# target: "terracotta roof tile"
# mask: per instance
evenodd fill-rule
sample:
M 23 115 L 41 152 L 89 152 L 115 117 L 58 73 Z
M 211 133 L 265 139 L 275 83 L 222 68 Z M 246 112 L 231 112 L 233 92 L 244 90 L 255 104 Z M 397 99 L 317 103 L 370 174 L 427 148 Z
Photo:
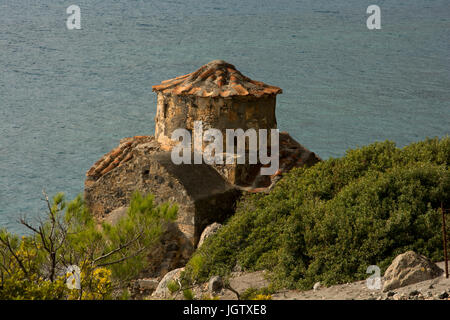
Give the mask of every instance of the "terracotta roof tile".
M 164 81 L 160 84 L 152 87 L 153 91 L 159 91 L 166 94 L 185 95 L 191 95 L 203 97 L 215 97 L 248 96 L 261 97 L 265 95 L 275 95 L 283 92 L 279 87 L 271 86 L 259 81 L 254 81 L 240 73 L 234 66 L 222 60 L 215 60 L 199 68 L 195 72 Z
M 154 137 L 150 136 L 135 136 L 135 137 L 123 139 L 118 147 L 112 150 L 97 161 L 90 169 L 86 174 L 87 177 L 93 180 L 98 180 L 102 176 L 111 171 L 115 168 L 128 161 L 133 157 L 132 150 L 141 144 L 149 143 L 154 141 Z

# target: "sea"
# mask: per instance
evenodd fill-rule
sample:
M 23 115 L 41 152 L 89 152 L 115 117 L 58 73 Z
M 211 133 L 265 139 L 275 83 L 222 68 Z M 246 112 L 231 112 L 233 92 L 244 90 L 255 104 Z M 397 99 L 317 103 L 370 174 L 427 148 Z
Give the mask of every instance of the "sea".
M 68 200 L 83 192 L 85 173 L 97 159 L 117 145 L 121 138 L 137 135 L 153 135 L 157 96 L 150 87 L 161 81 L 192 72 L 212 60 L 223 59 L 251 78 L 281 87 L 284 93 L 277 97 L 277 118 L 279 130 L 288 132 L 303 145 L 324 159 L 343 156 L 346 150 L 378 141 L 393 140 L 399 147 L 430 137 L 443 137 L 450 132 L 450 0 L 334 0 L 159 0 L 0 0 L 0 226 L 21 234 L 25 231 L 17 222 L 20 217 L 34 219 L 46 214 L 41 190 L 51 195 L 64 191 Z M 366 20 L 372 15 L 366 11 L 371 4 L 380 7 L 380 29 L 368 29 Z M 74 5 L 80 8 L 80 29 L 68 30 L 67 21 L 71 14 L 66 9 Z

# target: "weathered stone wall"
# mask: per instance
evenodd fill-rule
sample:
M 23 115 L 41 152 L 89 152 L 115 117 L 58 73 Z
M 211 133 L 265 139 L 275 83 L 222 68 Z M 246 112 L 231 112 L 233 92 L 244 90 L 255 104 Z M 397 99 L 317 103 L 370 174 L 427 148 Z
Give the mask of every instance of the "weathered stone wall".
M 85 200 L 92 213 L 99 219 L 104 219 L 109 213 L 118 208 L 128 206 L 132 195 L 136 190 L 145 195 L 150 193 L 155 195 L 155 201 L 157 204 L 167 202 L 178 203 L 179 207 L 178 222 L 181 230 L 188 237 L 192 238 L 194 234 L 193 217 L 195 214 L 195 206 L 193 201 L 183 186 L 166 171 L 164 167 L 159 165 L 157 160 L 153 157 L 160 152 L 153 149 L 142 146 L 133 149 L 131 159 L 114 170 L 108 172 L 100 177 L 96 180 L 88 179 L 85 188 Z
M 174 130 L 181 128 L 186 129 L 192 132 L 194 128 L 194 121 L 202 121 L 204 130 L 213 128 L 221 130 L 225 139 L 225 129 L 241 129 L 245 130 L 252 128 L 256 130 L 261 129 L 272 129 L 277 127 L 275 112 L 276 96 L 270 95 L 257 98 L 249 96 L 238 96 L 231 98 L 214 97 L 214 98 L 191 96 L 180 96 L 158 92 L 157 109 L 155 120 L 155 136 L 163 147 L 169 147 L 174 145 L 171 142 L 171 136 Z M 226 149 L 225 140 L 224 142 L 224 152 Z
M 180 230 L 191 239 L 193 244 L 197 243 L 204 227 L 213 222 L 223 222 L 234 213 L 235 203 L 242 193 L 236 187 L 229 183 L 213 168 L 206 164 L 187 164 L 175 165 L 171 160 L 169 152 L 156 155 L 157 165 L 164 168 L 165 171 L 182 186 L 190 200 L 189 207 L 184 209 L 185 213 L 180 213 L 177 222 L 180 226 Z
M 96 167 L 102 168 L 108 165 L 100 161 L 95 168 L 90 170 L 85 185 L 85 200 L 87 205 L 96 218 L 100 220 L 107 219 L 114 210 L 129 206 L 133 192 L 138 191 L 145 195 L 154 194 L 156 204 L 167 202 L 177 203 L 179 208 L 177 219 L 178 228 L 191 243 L 195 245 L 205 225 L 217 221 L 222 222 L 233 213 L 234 203 L 241 193 L 225 180 L 211 167 L 205 164 L 188 164 L 176 165 L 172 163 L 170 153 L 159 149 L 153 138 L 148 137 L 142 144 L 135 144 L 128 152 L 127 156 L 128 160 L 101 175 L 95 175 Z M 108 163 L 114 163 L 114 158 L 107 154 L 103 159 Z M 116 148 L 112 154 L 116 154 L 120 148 Z
M 260 171 L 261 164 L 248 164 L 248 153 L 246 156 L 246 164 L 236 164 L 238 163 L 230 164 L 213 164 L 212 167 L 224 177 L 229 183 L 234 184 L 240 186 L 251 186 L 258 175 Z M 267 187 L 271 183 L 264 185 Z M 266 178 L 270 180 L 269 176 Z

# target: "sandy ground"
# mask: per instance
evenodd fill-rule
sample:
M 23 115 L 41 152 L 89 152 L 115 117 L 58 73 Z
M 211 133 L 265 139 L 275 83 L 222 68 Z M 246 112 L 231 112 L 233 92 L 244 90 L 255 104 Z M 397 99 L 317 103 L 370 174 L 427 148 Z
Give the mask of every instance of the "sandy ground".
M 439 297 L 445 290 L 450 296 L 450 278 L 447 280 L 444 275 L 437 278 L 396 289 L 390 292 L 382 292 L 382 290 L 369 290 L 365 280 L 361 281 L 328 287 L 321 287 L 316 290 L 300 291 L 292 290 L 281 291 L 271 295 L 273 300 L 387 300 L 405 300 L 409 299 L 416 300 L 443 300 Z M 265 278 L 264 271 L 249 273 L 237 273 L 233 274 L 230 280 L 231 287 L 240 293 L 251 287 L 254 288 L 262 288 L 268 286 L 268 282 Z M 237 300 L 236 294 L 231 291 L 223 288 L 218 295 L 221 300 Z M 197 298 L 201 298 L 204 295 L 208 295 L 207 288 L 207 283 L 193 289 Z M 444 264 L 441 262 L 436 264 L 442 269 L 444 269 Z

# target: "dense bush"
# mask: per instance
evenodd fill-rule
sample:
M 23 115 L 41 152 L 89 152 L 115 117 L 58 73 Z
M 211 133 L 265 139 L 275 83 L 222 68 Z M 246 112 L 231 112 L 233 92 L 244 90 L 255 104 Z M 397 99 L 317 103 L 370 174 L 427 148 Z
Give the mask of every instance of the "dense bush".
M 383 271 L 396 255 L 410 249 L 436 260 L 442 258 L 441 223 L 438 208 L 442 200 L 447 206 L 450 202 L 450 139 L 446 137 L 441 139 L 428 139 L 399 149 L 391 142 L 376 143 L 357 149 L 348 151 L 344 157 L 321 162 L 310 168 L 295 169 L 283 178 L 269 195 L 247 195 L 239 205 L 236 213 L 216 235 L 208 239 L 192 258 L 186 269 L 186 277 L 191 280 L 203 281 L 215 274 L 226 275 L 237 264 L 247 270 L 270 269 L 275 285 L 309 290 L 317 280 L 327 285 L 367 278 L 366 270 L 369 265 L 377 264 Z
M 143 197 L 137 192 L 133 197 L 127 214 L 114 226 L 105 223 L 100 227 L 85 207 L 80 196 L 67 204 L 62 193 L 57 195 L 50 202 L 47 197 L 48 210 L 48 219 L 35 226 L 22 218 L 22 223 L 31 231 L 31 235 L 20 237 L 0 229 L 0 299 L 106 299 L 113 298 L 113 291 L 122 288 L 148 264 L 147 256 L 153 245 L 156 245 L 167 223 L 174 220 L 177 212 L 177 207 L 167 205 L 155 206 L 152 196 Z M 73 271 L 68 274 L 68 268 L 74 265 L 80 270 L 79 288 L 70 288 L 66 285 L 68 277 L 76 283 Z

